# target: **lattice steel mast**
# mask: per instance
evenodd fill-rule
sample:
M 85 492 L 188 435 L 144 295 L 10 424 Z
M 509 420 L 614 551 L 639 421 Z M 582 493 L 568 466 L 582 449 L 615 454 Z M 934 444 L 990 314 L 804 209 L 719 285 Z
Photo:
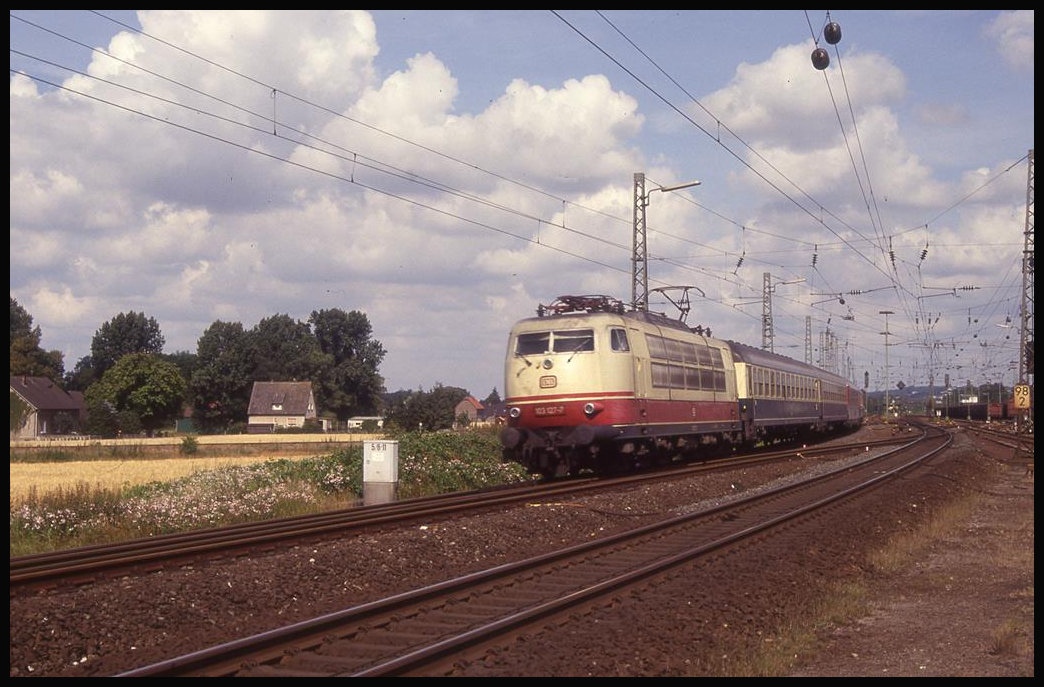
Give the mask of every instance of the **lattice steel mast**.
M 1021 318 L 1019 368 L 1019 384 L 1030 384 L 1032 396 L 1033 357 L 1034 335 L 1034 222 L 1034 150 L 1030 148 L 1028 156 L 1028 171 L 1023 260 L 1022 266 L 1023 286 L 1021 298 Z M 1030 413 L 1031 418 L 1033 405 L 1031 400 Z

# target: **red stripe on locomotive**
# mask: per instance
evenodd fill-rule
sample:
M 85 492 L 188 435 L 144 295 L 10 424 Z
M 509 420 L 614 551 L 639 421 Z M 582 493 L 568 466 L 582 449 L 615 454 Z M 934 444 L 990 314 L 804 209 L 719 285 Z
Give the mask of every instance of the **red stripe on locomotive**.
M 728 422 L 737 420 L 737 408 L 734 402 L 699 401 L 637 400 L 631 392 L 613 392 L 613 393 L 581 396 L 553 395 L 510 398 L 507 403 L 521 410 L 521 416 L 510 421 L 510 426 L 526 428 L 543 428 L 582 425 L 608 426 L 642 424 L 672 424 L 702 422 Z M 590 416 L 583 410 L 588 403 L 596 404 L 597 412 Z

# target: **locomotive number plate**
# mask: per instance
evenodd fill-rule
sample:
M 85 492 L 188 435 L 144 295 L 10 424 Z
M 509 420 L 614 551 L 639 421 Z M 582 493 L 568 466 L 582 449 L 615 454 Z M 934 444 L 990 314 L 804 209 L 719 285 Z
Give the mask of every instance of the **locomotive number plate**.
M 555 416 L 564 415 L 565 413 L 565 407 L 561 405 L 553 405 L 549 406 L 538 406 L 534 408 L 534 414 L 539 417 Z
M 554 388 L 557 384 L 557 380 L 556 376 L 552 375 L 545 376 L 541 376 L 539 380 L 539 384 L 540 388 Z

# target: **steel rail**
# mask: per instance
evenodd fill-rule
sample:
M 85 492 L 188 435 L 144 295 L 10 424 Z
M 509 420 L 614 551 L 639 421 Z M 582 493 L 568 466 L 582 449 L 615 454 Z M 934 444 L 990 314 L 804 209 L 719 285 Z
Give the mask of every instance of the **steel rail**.
M 10 586 L 15 587 L 30 584 L 58 584 L 64 578 L 78 578 L 150 564 L 161 565 L 165 561 L 217 553 L 225 554 L 237 549 L 274 545 L 281 542 L 348 531 L 354 529 L 455 513 L 468 510 L 508 505 L 526 500 L 610 488 L 631 482 L 671 478 L 682 474 L 707 470 L 738 468 L 755 463 L 783 459 L 802 452 L 808 455 L 842 451 L 869 444 L 863 443 L 830 447 L 819 446 L 705 460 L 667 469 L 631 474 L 610 479 L 582 478 L 415 498 L 388 504 L 369 505 L 310 515 L 297 516 L 125 541 L 114 544 L 91 546 L 19 557 L 10 559 Z M 874 444 L 890 444 L 896 440 L 885 440 Z
M 764 499 L 769 495 L 792 491 L 847 473 L 858 467 L 881 461 L 885 456 L 871 456 L 853 465 L 849 464 L 810 478 L 728 503 L 539 556 L 522 562 L 506 564 L 320 617 L 181 656 L 126 672 L 122 676 L 212 675 L 234 674 L 245 660 L 262 663 L 278 658 L 290 642 L 297 650 L 318 644 L 336 633 L 339 627 L 396 611 L 450 592 L 456 592 L 562 560 L 658 533 L 666 527 L 677 527 Z M 451 638 L 443 637 L 429 645 L 351 673 L 358 676 L 398 674 L 415 668 L 418 662 L 427 662 L 521 623 L 532 621 L 661 571 L 818 509 L 865 489 L 875 486 L 918 464 L 948 446 L 953 437 L 944 434 L 945 442 L 927 453 L 863 480 L 859 484 L 769 518 L 756 525 L 744 528 L 690 550 L 680 551 L 657 562 L 645 564 L 582 589 L 574 590 L 554 600 L 538 604 L 524 610 L 515 610 L 479 627 L 470 627 Z M 891 455 L 911 447 L 927 437 L 923 435 L 884 455 Z

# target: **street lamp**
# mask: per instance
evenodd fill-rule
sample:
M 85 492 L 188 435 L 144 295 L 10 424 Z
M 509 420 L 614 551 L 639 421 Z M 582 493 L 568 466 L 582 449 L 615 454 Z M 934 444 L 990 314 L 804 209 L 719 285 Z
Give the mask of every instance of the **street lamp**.
M 634 310 L 648 311 L 648 261 L 646 227 L 646 213 L 645 209 L 648 205 L 650 197 L 653 191 L 669 192 L 700 185 L 701 181 L 693 181 L 675 185 L 658 187 L 645 192 L 645 174 L 637 171 L 634 175 L 634 223 L 632 261 L 632 294 L 631 303 Z
M 885 364 L 886 370 L 885 397 L 884 416 L 887 417 L 890 406 L 890 401 L 889 397 L 890 385 L 889 348 L 889 343 L 888 338 L 890 334 L 888 323 L 888 316 L 895 313 L 889 310 L 882 310 L 878 313 L 885 315 L 885 331 L 879 333 L 885 336 Z

